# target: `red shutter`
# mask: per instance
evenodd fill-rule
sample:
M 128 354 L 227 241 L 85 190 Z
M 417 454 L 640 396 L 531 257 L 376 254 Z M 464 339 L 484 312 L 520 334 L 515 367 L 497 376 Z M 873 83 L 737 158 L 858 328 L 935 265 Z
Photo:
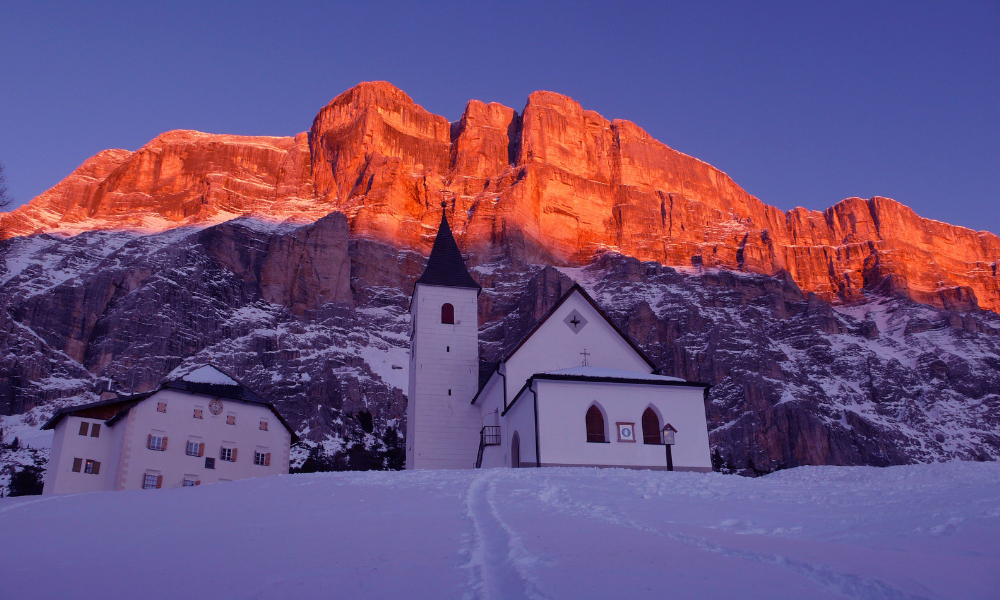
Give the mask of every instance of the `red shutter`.
M 92 474 L 96 474 L 95 475 L 99 474 L 100 470 L 100 462 L 96 461 L 94 461 L 93 465 Z
M 72 471 L 75 472 L 81 472 L 82 465 L 83 459 L 79 458 L 74 458 L 73 463 Z
M 199 446 L 198 455 L 200 457 L 204 456 L 204 450 L 205 444 L 200 442 Z
M 162 443 L 161 450 L 164 451 L 167 449 L 167 443 L 168 439 L 165 435 L 162 439 Z
M 195 482 L 195 486 L 199 486 L 201 485 L 201 481 L 200 480 L 196 480 Z
M 269 466 L 270 464 L 270 459 L 271 455 L 270 453 L 266 453 L 265 456 L 264 464 L 265 466 Z
M 162 486 L 162 482 L 163 476 L 161 475 L 157 475 L 156 489 L 160 489 Z
M 150 434 L 148 434 L 147 443 L 147 447 L 148 449 L 152 449 L 151 447 L 151 443 L 152 435 Z
M 236 462 L 237 458 L 237 448 L 233 448 L 232 451 L 232 462 Z

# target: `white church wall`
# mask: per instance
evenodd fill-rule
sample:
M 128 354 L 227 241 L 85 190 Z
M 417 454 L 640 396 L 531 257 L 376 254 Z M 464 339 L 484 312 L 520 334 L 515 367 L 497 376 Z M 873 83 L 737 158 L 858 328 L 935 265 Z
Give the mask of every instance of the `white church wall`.
M 472 468 L 476 461 L 481 425 L 481 408 L 470 403 L 478 388 L 478 313 L 477 290 L 473 289 L 417 285 L 414 296 L 415 307 L 411 307 L 414 323 L 414 331 L 411 347 L 412 386 L 408 395 L 408 409 L 407 468 Z M 441 324 L 441 307 L 445 302 L 454 305 L 455 324 Z
M 510 434 L 504 418 L 498 417 L 504 411 L 503 400 L 503 381 L 501 377 L 494 375 L 480 393 L 476 406 L 480 408 L 482 425 L 494 425 L 498 424 L 501 428 L 501 446 L 490 446 L 485 448 L 483 457 L 482 468 L 493 468 L 507 466 L 506 455 L 507 457 Z
M 505 456 L 507 466 L 512 466 L 510 459 L 510 442 L 513 437 L 514 432 L 518 432 L 521 467 L 536 467 L 534 396 L 530 390 L 525 390 L 516 401 L 509 397 L 507 402 L 515 402 L 502 420 L 506 427 L 506 439 Z
M 270 409 L 264 406 L 222 398 L 222 411 L 216 416 L 207 408 L 212 398 L 173 390 L 161 390 L 135 406 L 128 417 L 126 449 L 129 455 L 123 458 L 118 479 L 119 486 L 124 489 L 142 489 L 145 473 L 149 471 L 163 476 L 162 487 L 181 487 L 186 476 L 194 476 L 202 484 L 287 473 L 289 466 L 290 434 Z M 149 436 L 154 433 L 166 436 L 168 440 L 166 451 L 148 449 Z M 205 444 L 203 456 L 189 456 L 186 452 L 189 439 Z M 235 462 L 220 460 L 223 446 L 237 449 Z M 255 451 L 271 454 L 270 465 L 254 465 Z M 215 459 L 215 469 L 206 468 L 206 457 Z M 202 408 L 202 418 L 194 418 L 195 407 Z M 166 412 L 158 412 L 157 407 L 160 402 L 166 403 Z M 267 421 L 267 431 L 260 429 L 261 420 Z M 234 424 L 228 424 L 227 417 L 234 416 Z M 116 426 L 127 425 L 120 421 Z
M 641 418 L 647 406 L 654 405 L 663 418 L 678 430 L 672 456 L 675 470 L 711 470 L 710 450 L 702 388 L 692 387 L 537 380 L 540 453 L 542 466 L 618 466 L 623 467 L 666 468 L 665 446 L 643 444 Z M 587 442 L 585 415 L 593 401 L 599 402 L 607 414 L 608 443 Z M 636 429 L 635 442 L 618 442 L 616 422 L 633 423 Z M 508 415 L 531 404 L 531 394 L 526 394 Z
M 589 366 L 610 368 L 651 374 L 652 369 L 579 292 L 574 292 L 517 351 L 507 363 L 507 384 L 509 397 L 517 393 L 529 377 L 537 373 L 581 366 L 584 360 L 583 351 L 588 352 L 587 361 Z M 564 321 L 576 310 L 586 320 L 586 324 L 576 332 Z

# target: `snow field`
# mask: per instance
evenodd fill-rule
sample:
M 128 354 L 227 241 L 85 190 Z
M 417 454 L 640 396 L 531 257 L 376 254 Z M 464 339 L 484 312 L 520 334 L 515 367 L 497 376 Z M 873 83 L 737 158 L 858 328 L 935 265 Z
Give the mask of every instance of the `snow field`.
M 569 469 L 335 473 L 273 477 L 182 489 L 0 499 L 0 525 L 6 541 L 0 548 L 0 580 L 4 598 L 489 598 L 996 598 L 1000 589 L 1000 466 L 996 463 L 944 463 L 888 468 L 802 467 L 751 480 L 727 475 L 586 469 Z

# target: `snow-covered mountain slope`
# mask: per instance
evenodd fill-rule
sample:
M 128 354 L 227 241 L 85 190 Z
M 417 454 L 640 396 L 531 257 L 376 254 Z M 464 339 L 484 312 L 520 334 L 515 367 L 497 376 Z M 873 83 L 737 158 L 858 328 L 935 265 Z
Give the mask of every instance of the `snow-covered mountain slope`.
M 96 231 L 69 238 L 46 235 L 0 241 L 0 425 L 6 445 L 16 437 L 36 448 L 48 442 L 34 431 L 58 407 L 94 400 L 112 381 L 117 389 L 145 391 L 211 362 L 274 401 L 306 441 L 294 454 L 297 465 L 311 451 L 326 467 L 382 468 L 399 441 L 406 400 L 409 292 L 425 261 L 420 254 L 350 235 L 345 217 L 337 212 L 307 226 L 241 219 L 202 229 L 177 229 L 154 235 Z M 710 383 L 709 420 L 717 467 L 752 475 L 804 464 L 900 464 L 952 459 L 997 460 L 1000 450 L 1000 316 L 987 310 L 942 311 L 899 297 L 872 295 L 864 302 L 833 307 L 815 296 L 803 294 L 790 279 L 703 269 L 678 270 L 606 252 L 585 268 L 557 269 L 506 257 L 471 269 L 481 285 L 481 359 L 485 368 L 509 351 L 577 278 L 668 375 Z M 7 452 L 0 456 L 0 486 L 4 485 L 14 462 L 24 463 Z
M 713 598 L 994 599 L 1000 586 L 1000 465 L 993 463 L 948 463 L 879 469 L 859 467 L 802 467 L 754 479 L 723 475 L 583 469 L 339 473 L 281 476 L 191 488 L 0 499 L 0 525 L 8 542 L 0 546 L 0 579 L 4 599 L 95 598 L 485 598 Z

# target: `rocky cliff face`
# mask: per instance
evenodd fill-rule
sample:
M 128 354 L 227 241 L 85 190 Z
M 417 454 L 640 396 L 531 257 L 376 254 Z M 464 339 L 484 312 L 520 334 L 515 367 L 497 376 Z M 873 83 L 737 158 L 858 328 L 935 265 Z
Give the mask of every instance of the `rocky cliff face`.
M 275 402 L 306 441 L 296 458 L 301 462 L 307 452 L 343 466 L 364 468 L 398 441 L 405 414 L 408 355 L 408 296 L 426 261 L 421 254 L 366 239 L 350 238 L 347 217 L 337 212 L 308 225 L 276 225 L 243 218 L 197 231 L 181 229 L 145 236 L 108 231 L 67 238 L 44 235 L 0 241 L 0 396 L 0 423 L 6 440 L 29 433 L 59 406 L 91 400 L 111 383 L 126 390 L 149 390 L 168 377 L 207 363 L 217 364 Z M 1000 460 L 1000 315 L 980 309 L 945 310 L 886 295 L 836 307 L 814 294 L 802 292 L 788 274 L 776 277 L 709 269 L 681 271 L 607 251 L 582 268 L 540 266 L 508 255 L 471 269 L 484 288 L 480 298 L 481 361 L 488 364 L 509 351 L 575 280 L 580 281 L 667 374 L 712 383 L 707 409 L 717 467 L 749 474 L 805 464 L 892 464 L 951 459 Z
M 997 237 L 923 219 L 891 199 L 847 199 L 825 212 L 779 211 L 748 195 L 720 171 L 658 143 L 632 123 L 608 120 L 555 93 L 532 93 L 523 112 L 473 100 L 457 124 L 429 114 L 389 84 L 363 84 L 341 95 L 318 114 L 309 132 L 290 138 L 255 138 L 167 132 L 137 152 L 109 150 L 92 158 L 54 188 L 3 219 L 16 235 L 0 243 L 0 443 L 37 436 L 37 425 L 60 406 L 90 401 L 109 386 L 139 392 L 204 363 L 214 363 L 273 400 L 306 441 L 296 458 L 359 468 L 383 465 L 404 430 L 409 296 L 439 223 L 441 198 L 480 284 L 481 360 L 493 361 L 519 341 L 575 279 L 588 288 L 666 373 L 713 384 L 707 411 L 717 467 L 749 474 L 804 464 L 890 464 L 949 459 L 1000 460 L 1000 303 Z M 0 488 L 15 463 L 0 456 Z M 18 461 L 44 460 L 43 454 L 29 448 Z
M 393 85 L 366 82 L 340 95 L 318 113 L 309 132 L 285 138 L 214 135 L 185 131 L 166 132 L 135 153 L 110 149 L 89 160 L 63 182 L 3 219 L 10 236 L 49 231 L 75 232 L 126 227 L 155 232 L 182 225 L 207 226 L 245 215 L 271 221 L 310 222 L 337 210 L 346 214 L 353 235 L 426 253 L 433 238 L 440 198 L 449 199 L 449 216 L 461 244 L 482 264 L 503 254 L 531 262 L 570 266 L 587 264 L 597 252 L 608 250 L 669 266 L 717 268 L 770 275 L 787 273 L 800 288 L 833 303 L 855 302 L 872 290 L 903 296 L 943 309 L 1000 308 L 1000 237 L 921 218 L 904 206 L 887 198 L 847 199 L 822 212 L 799 209 L 783 212 L 754 198 L 719 170 L 657 142 L 633 122 L 608 120 L 560 94 L 533 92 L 521 113 L 500 105 L 471 101 L 457 124 L 427 112 Z

